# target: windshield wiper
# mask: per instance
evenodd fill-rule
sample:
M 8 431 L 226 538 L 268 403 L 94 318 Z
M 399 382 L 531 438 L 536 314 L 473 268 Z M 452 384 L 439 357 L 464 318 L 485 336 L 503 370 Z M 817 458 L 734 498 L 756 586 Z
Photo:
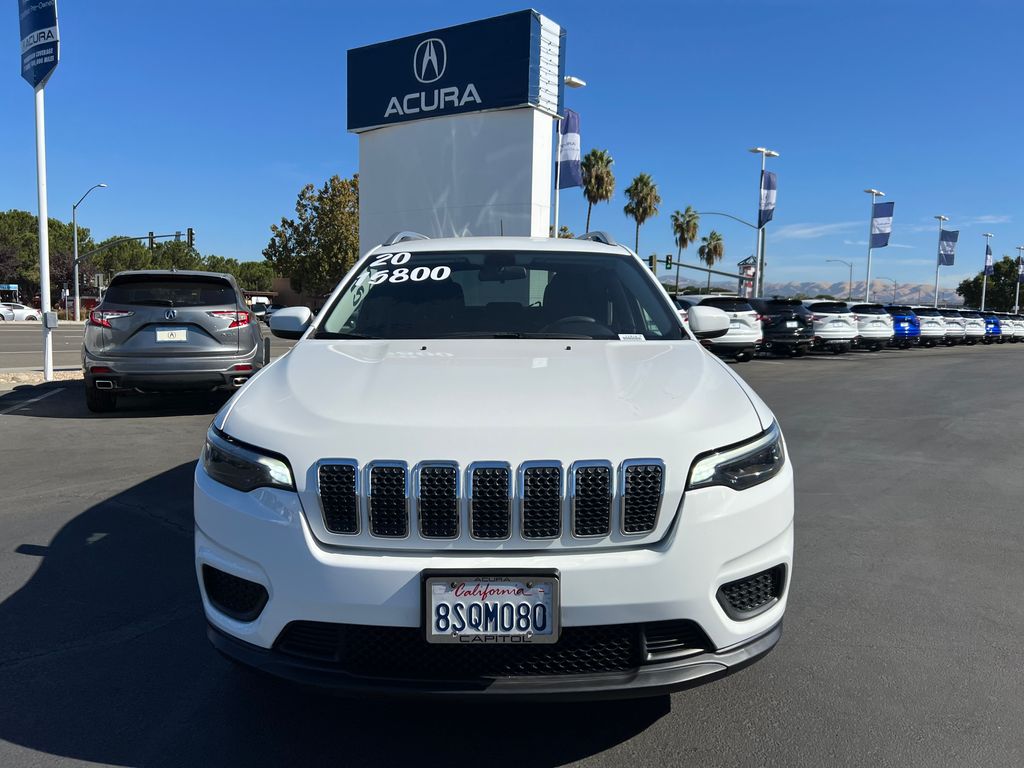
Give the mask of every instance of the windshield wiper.
M 556 339 L 587 340 L 596 338 L 591 335 L 559 333 L 525 332 L 507 331 L 494 331 L 484 332 L 464 332 L 441 334 L 434 337 L 440 339 L 454 339 L 458 338 L 481 339 Z
M 325 332 L 318 333 L 315 338 L 322 339 L 358 339 L 362 340 L 369 339 L 379 339 L 380 337 L 354 332 Z

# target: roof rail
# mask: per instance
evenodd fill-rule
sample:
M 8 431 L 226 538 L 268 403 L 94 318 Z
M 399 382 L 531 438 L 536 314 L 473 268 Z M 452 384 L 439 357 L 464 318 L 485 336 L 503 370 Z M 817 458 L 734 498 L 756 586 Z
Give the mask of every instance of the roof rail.
M 612 246 L 618 245 L 617 241 L 609 234 L 604 231 L 591 231 L 576 237 L 576 239 L 591 241 L 597 242 Z
M 389 246 L 402 242 L 412 240 L 425 240 L 430 238 L 428 236 L 412 231 L 397 231 L 384 240 L 382 245 Z

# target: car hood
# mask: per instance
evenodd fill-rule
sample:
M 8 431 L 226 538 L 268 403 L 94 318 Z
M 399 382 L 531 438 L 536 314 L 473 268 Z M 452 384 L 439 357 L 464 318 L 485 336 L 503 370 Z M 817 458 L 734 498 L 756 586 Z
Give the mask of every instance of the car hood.
M 692 341 L 657 342 L 537 340 L 339 341 L 307 339 L 253 377 L 218 414 L 214 424 L 236 439 L 283 454 L 291 461 L 300 491 L 308 468 L 322 458 L 388 459 L 408 461 L 453 460 L 464 466 L 473 461 L 506 461 L 515 466 L 525 460 L 557 459 L 567 464 L 580 459 L 660 458 L 686 472 L 694 455 L 752 437 L 768 425 L 772 417 L 767 408 L 727 366 Z

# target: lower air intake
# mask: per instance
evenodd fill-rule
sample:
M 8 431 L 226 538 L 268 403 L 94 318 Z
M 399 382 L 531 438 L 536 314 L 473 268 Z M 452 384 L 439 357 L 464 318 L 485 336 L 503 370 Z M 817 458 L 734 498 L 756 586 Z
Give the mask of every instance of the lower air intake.
M 247 622 L 255 620 L 266 605 L 268 598 L 267 590 L 260 584 L 230 574 L 208 565 L 203 565 L 202 570 L 203 582 L 206 594 L 209 600 L 218 611 L 239 621 Z
M 783 592 L 785 581 L 785 565 L 780 564 L 774 567 L 747 577 L 722 585 L 717 592 L 718 600 L 729 617 L 738 620 L 750 619 L 771 608 L 780 598 Z

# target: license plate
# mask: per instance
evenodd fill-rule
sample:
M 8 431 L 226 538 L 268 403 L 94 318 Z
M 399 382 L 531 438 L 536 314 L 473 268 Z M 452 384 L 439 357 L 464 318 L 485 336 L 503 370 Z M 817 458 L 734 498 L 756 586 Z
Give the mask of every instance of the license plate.
M 187 341 L 187 329 L 183 328 L 176 328 L 172 329 L 156 329 L 156 342 L 183 342 Z
M 489 644 L 525 645 L 557 642 L 560 627 L 558 577 L 548 574 L 540 576 L 432 576 L 425 579 L 426 640 L 431 643 Z
M 730 324 L 730 328 L 733 329 L 739 329 L 744 328 L 742 324 L 738 322 L 731 322 Z
M 798 325 L 797 321 L 787 321 L 786 323 L 786 327 L 789 328 L 796 328 Z

